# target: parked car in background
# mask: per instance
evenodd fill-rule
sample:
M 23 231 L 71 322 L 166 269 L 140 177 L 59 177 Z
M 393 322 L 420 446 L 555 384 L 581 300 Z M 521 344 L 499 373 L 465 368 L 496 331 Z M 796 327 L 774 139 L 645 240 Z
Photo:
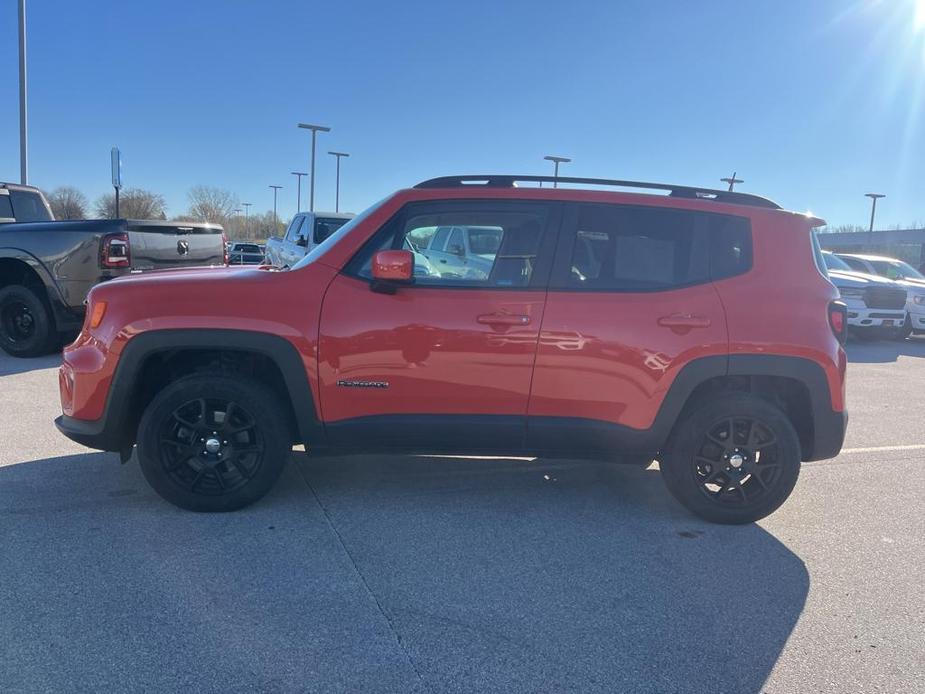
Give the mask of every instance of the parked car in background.
M 285 271 L 267 266 L 120 278 L 95 288 L 88 299 L 91 320 L 65 352 L 59 380 L 63 413 L 55 422 L 65 435 L 90 447 L 120 452 L 127 460 L 135 447 L 143 473 L 157 493 L 183 509 L 225 512 L 255 502 L 273 486 L 297 442 L 313 455 L 353 452 L 496 454 L 600 459 L 648 466 L 656 456 L 667 487 L 690 511 L 714 522 L 745 524 L 771 514 L 791 494 L 803 461 L 837 456 L 845 435 L 846 309 L 826 275 L 813 228 L 823 220 L 783 210 L 770 200 L 745 193 L 622 181 L 503 175 L 445 177 L 397 192 L 350 222 Z M 492 230 L 498 245 L 480 254 L 491 270 L 483 277 L 462 277 L 457 268 L 437 262 L 428 276 L 415 276 L 416 253 L 408 244 L 439 227 Z M 516 187 L 519 180 L 659 190 L 663 196 L 618 190 Z
M 265 262 L 276 267 L 291 267 L 309 252 L 351 219 L 354 215 L 345 213 L 301 212 L 294 215 L 283 238 L 269 238 L 266 245 Z
M 259 265 L 263 263 L 265 254 L 264 251 L 259 244 L 247 242 L 232 242 L 229 247 L 229 265 Z
M 905 338 L 914 333 L 921 334 L 925 333 L 925 275 L 907 263 L 899 259 L 875 255 L 857 254 L 836 254 L 854 270 L 885 277 L 896 282 L 907 290 L 906 318 L 899 336 Z
M 903 336 L 903 326 L 906 319 L 905 309 L 907 298 L 906 290 L 894 282 L 874 274 L 864 273 L 855 271 L 837 255 L 829 251 L 821 251 L 831 281 L 836 286 L 847 307 L 848 324 L 852 333 L 860 337 L 872 339 L 879 338 L 893 339 Z
M 41 355 L 57 349 L 65 338 L 76 333 L 84 319 L 86 295 L 95 284 L 135 271 L 225 264 L 223 227 L 209 224 L 127 220 L 88 220 L 54 221 L 45 197 L 38 189 L 0 183 L 0 217 L 10 213 L 9 202 L 16 222 L 0 224 L 0 348 L 13 356 L 28 357 Z
M 416 230 L 416 236 L 412 238 L 410 234 L 406 239 L 414 251 L 426 257 L 431 267 L 436 268 L 441 277 L 451 275 L 466 279 L 486 279 L 491 270 L 494 258 L 500 246 L 503 230 L 499 227 L 473 226 L 434 226 Z

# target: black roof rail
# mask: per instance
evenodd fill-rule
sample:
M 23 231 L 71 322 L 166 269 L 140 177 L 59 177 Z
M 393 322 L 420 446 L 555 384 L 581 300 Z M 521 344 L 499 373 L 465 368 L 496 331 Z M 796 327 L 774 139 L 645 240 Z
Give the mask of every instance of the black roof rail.
M 720 202 L 747 205 L 775 209 L 781 209 L 780 205 L 766 198 L 752 194 L 698 187 L 647 182 L 592 178 L 538 175 L 467 175 L 447 176 L 430 179 L 417 184 L 416 189 L 450 188 L 481 184 L 487 187 L 503 188 L 516 187 L 516 182 L 539 182 L 562 183 L 607 186 L 670 191 L 669 195 L 676 197 L 710 200 Z

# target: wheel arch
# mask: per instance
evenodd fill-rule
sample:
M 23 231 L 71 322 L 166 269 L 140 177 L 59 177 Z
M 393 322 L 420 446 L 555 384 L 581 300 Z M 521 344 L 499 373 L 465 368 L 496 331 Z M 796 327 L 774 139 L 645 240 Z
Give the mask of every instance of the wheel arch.
M 660 432 L 664 442 L 669 442 L 678 423 L 700 403 L 718 393 L 733 392 L 747 392 L 770 402 L 781 409 L 792 423 L 800 439 L 803 460 L 815 460 L 834 457 L 840 449 L 844 433 L 844 413 L 832 411 L 829 386 L 825 371 L 821 365 L 807 358 L 779 355 L 742 354 L 725 357 L 706 357 L 690 363 L 679 373 L 668 392 L 656 419 L 655 430 Z
M 165 384 L 190 373 L 209 372 L 249 376 L 268 386 L 279 396 L 288 418 L 286 423 L 294 442 L 318 442 L 323 433 L 323 428 L 318 418 L 307 372 L 297 348 L 285 338 L 267 333 L 230 329 L 166 329 L 146 332 L 131 339 L 121 353 L 109 391 L 103 417 L 103 429 L 112 433 L 105 437 L 109 450 L 124 450 L 134 444 L 141 415 L 147 405 Z

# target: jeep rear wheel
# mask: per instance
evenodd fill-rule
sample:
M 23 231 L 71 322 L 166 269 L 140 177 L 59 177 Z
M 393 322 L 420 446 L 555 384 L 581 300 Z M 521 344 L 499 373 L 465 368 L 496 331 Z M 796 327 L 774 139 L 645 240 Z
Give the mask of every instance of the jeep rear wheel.
M 713 522 L 731 524 L 749 523 L 767 516 L 779 507 L 791 493 L 799 475 L 801 454 L 799 440 L 793 426 L 782 411 L 762 399 L 746 394 L 733 394 L 720 398 L 692 411 L 680 424 L 666 454 L 659 460 L 665 484 L 674 497 L 696 515 Z
M 50 353 L 56 346 L 57 337 L 48 308 L 42 298 L 31 289 L 20 285 L 11 285 L 0 290 L 0 347 L 9 354 L 16 357 L 35 357 Z
M 164 388 L 145 410 L 139 426 L 138 455 L 143 473 L 156 492 L 168 501 L 182 508 L 195 511 L 229 511 L 239 509 L 258 500 L 269 491 L 283 470 L 290 450 L 283 409 L 272 392 L 256 382 L 219 375 L 197 375 L 180 379 Z

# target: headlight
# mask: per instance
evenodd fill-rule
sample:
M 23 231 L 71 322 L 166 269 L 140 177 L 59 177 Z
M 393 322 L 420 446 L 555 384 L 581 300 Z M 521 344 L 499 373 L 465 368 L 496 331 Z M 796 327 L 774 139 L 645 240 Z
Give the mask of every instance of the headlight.
M 913 302 L 917 305 L 925 305 L 925 294 L 915 294 L 917 295 L 913 295 Z
M 864 295 L 864 289 L 856 288 L 840 288 L 839 291 L 842 298 L 862 298 Z

